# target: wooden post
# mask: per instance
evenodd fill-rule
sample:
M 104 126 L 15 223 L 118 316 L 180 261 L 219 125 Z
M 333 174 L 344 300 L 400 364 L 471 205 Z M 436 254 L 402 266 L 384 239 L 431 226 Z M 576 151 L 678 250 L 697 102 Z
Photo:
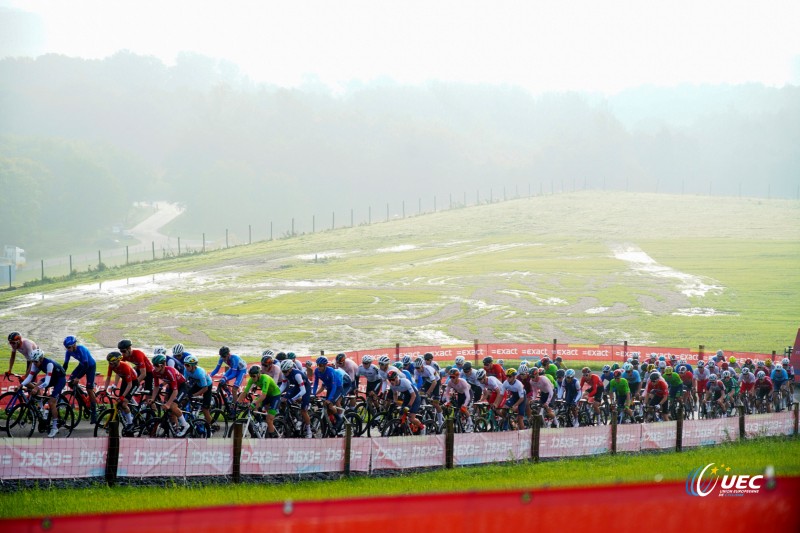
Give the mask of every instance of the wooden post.
M 553 340 L 552 349 L 551 360 L 554 361 L 556 356 L 557 350 L 557 340 L 555 337 Z
M 126 265 L 130 264 L 129 263 L 129 247 L 130 246 L 126 245 Z
M 677 410 L 676 431 L 676 451 L 681 453 L 682 449 L 683 433 L 683 429 L 684 413 L 682 404 L 679 405 Z
M 41 278 L 43 282 L 44 280 L 44 264 L 43 259 L 40 260 L 41 264 Z
M 793 406 L 794 408 L 794 435 L 797 436 L 798 434 L 799 418 L 799 414 L 798 407 L 800 407 L 800 404 L 796 403 L 795 402 Z
M 396 343 L 395 350 L 395 361 L 399 361 L 400 357 L 400 343 Z
M 698 356 L 698 360 L 703 360 L 704 358 L 704 350 L 705 346 L 703 345 L 699 345 Z
M 155 245 L 154 241 L 151 241 L 152 253 L 152 259 L 154 260 L 156 259 L 155 252 Z
M 98 250 L 98 271 L 101 267 L 102 261 L 101 256 L 101 252 L 102 251 Z
M 73 272 L 73 265 L 72 256 L 70 253 L 69 258 L 69 275 L 72 276 Z
M 344 474 L 346 477 L 350 477 L 351 463 L 351 448 L 352 430 L 351 425 L 348 421 L 345 426 L 344 458 Z
M 611 454 L 614 455 L 617 453 L 617 441 L 618 419 L 617 405 L 612 405 L 611 410 Z
M 119 420 L 112 420 L 109 424 L 109 434 L 105 474 L 105 479 L 108 486 L 113 487 L 116 482 L 119 458 L 120 443 Z
M 241 482 L 241 455 L 243 432 L 243 424 L 239 423 L 234 423 L 233 430 L 233 458 L 232 477 L 232 481 L 237 484 Z
M 478 359 L 479 347 L 478 349 L 479 342 L 478 338 L 474 339 L 474 349 L 473 364 L 477 365 Z
M 450 417 L 446 422 L 445 451 L 445 467 L 448 469 L 452 469 L 454 465 L 453 455 L 454 457 L 454 420 Z
M 248 244 L 252 244 L 252 226 L 250 223 L 248 226 Z
M 627 363 L 628 346 L 628 342 L 629 341 L 625 340 L 623 346 L 623 365 L 626 361 Z
M 205 233 L 202 233 L 202 252 L 205 253 Z
M 745 426 L 745 410 L 743 405 L 738 406 L 739 416 L 739 440 L 745 440 L 746 435 Z
M 542 421 L 542 417 L 538 414 L 534 414 L 532 418 L 531 454 L 531 459 L 534 463 L 538 463 L 540 459 L 540 441 Z
M 182 255 L 181 254 L 181 238 L 179 237 L 177 238 L 178 252 L 178 256 Z

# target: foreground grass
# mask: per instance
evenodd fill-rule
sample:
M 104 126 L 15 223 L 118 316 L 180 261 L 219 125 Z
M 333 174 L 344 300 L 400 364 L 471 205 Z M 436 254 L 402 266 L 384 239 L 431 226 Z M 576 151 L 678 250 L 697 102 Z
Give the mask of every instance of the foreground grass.
M 639 454 L 566 459 L 535 464 L 528 463 L 461 468 L 385 478 L 363 477 L 344 478 L 333 481 L 307 481 L 278 484 L 255 484 L 196 486 L 169 486 L 165 497 L 165 487 L 125 487 L 109 488 L 103 485 L 81 489 L 38 489 L 0 494 L 0 518 L 42 516 L 41 510 L 55 510 L 59 515 L 199 507 L 211 504 L 218 506 L 277 502 L 287 500 L 326 500 L 342 498 L 446 492 L 479 491 L 679 480 L 683 480 L 693 468 L 712 462 L 729 464 L 737 475 L 762 473 L 767 465 L 772 465 L 779 476 L 800 475 L 800 438 L 773 438 L 694 449 L 680 453 Z

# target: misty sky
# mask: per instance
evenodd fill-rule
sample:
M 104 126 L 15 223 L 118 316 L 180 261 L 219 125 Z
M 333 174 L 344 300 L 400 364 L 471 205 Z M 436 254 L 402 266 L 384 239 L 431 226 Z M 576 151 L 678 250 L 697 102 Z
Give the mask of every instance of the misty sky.
M 667 2 L 615 1 L 530 2 L 420 1 L 271 1 L 83 0 L 75 3 L 58 0 L 0 0 L 0 57 L 54 53 L 87 58 L 104 58 L 122 49 L 159 58 L 171 65 L 180 51 L 190 51 L 234 62 L 254 81 L 294 87 L 316 79 L 335 89 L 353 80 L 367 82 L 383 78 L 413 84 L 434 80 L 520 85 L 534 92 L 557 90 L 615 91 L 645 84 L 671 86 L 683 83 L 729 83 L 758 82 L 768 85 L 800 84 L 800 5 L 799 1 L 681 0 Z

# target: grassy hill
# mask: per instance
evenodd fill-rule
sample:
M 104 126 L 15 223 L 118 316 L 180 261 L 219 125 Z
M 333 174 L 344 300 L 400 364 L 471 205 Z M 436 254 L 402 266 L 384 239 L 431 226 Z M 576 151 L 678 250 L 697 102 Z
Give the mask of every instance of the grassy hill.
M 477 337 L 482 342 L 516 342 L 629 343 L 753 351 L 781 350 L 793 340 L 800 322 L 800 201 L 620 193 L 578 192 L 513 200 L 304 235 L 208 253 L 107 270 L 71 284 L 63 283 L 0 293 L 0 317 L 6 330 L 18 329 L 49 351 L 60 351 L 60 339 L 74 332 L 92 349 L 103 349 L 128 336 L 141 348 L 184 342 L 192 353 L 212 354 L 222 343 L 249 357 L 268 347 L 304 352 L 376 348 L 394 345 L 469 344 Z

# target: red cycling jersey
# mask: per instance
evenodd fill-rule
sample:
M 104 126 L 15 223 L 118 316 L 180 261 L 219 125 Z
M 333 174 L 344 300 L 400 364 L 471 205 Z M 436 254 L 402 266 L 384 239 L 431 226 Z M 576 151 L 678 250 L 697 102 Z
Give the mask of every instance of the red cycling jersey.
M 664 396 L 668 393 L 668 388 L 667 383 L 663 379 L 659 379 L 659 380 L 655 382 L 648 380 L 648 382 L 645 393 L 648 395 L 652 392 L 655 396 L 660 398 Z
M 115 368 L 111 369 L 114 373 L 120 377 L 124 383 L 129 383 L 137 380 L 137 374 L 133 367 L 129 363 L 122 361 L 120 361 Z
M 602 380 L 595 374 L 590 374 L 588 378 L 582 376 L 580 384 L 582 390 L 585 385 L 590 385 L 589 389 L 587 392 L 587 396 L 594 396 L 598 392 L 598 387 L 602 385 Z
M 493 363 L 487 368 L 485 367 L 488 375 L 491 375 L 503 382 L 506 380 L 506 375 L 504 370 L 502 366 L 497 363 Z
M 130 355 L 123 355 L 123 361 L 132 362 L 138 372 L 143 366 L 148 374 L 153 372 L 153 366 L 151 362 L 147 356 L 142 351 L 137 349 L 132 349 Z
M 172 367 L 164 366 L 164 368 L 159 372 L 154 373 L 154 387 L 158 387 L 161 380 L 162 380 L 173 390 L 177 390 L 183 383 L 187 383 L 185 377 Z

